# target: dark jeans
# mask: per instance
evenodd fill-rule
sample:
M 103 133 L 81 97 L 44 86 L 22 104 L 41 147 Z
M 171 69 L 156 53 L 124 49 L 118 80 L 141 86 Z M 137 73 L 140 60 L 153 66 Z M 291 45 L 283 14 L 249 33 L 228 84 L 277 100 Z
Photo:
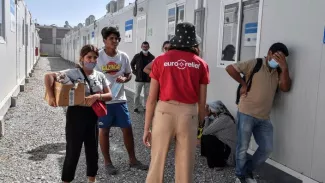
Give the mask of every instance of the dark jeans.
M 225 144 L 216 137 L 217 136 L 211 135 L 203 135 L 201 139 L 201 155 L 206 157 L 207 158 L 208 166 L 209 168 L 224 167 L 227 165 L 227 161 L 231 152 L 231 150 L 229 146 Z
M 98 165 L 98 127 L 97 122 L 98 118 L 91 107 L 72 106 L 68 107 L 66 117 L 66 156 L 64 162 L 62 176 L 62 181 L 71 182 L 74 178 L 76 169 L 80 155 L 83 143 L 84 143 L 86 159 L 87 167 L 87 176 L 94 177 L 97 175 Z
M 273 149 L 273 128 L 272 124 L 270 120 L 266 120 L 258 119 L 248 115 L 238 112 L 237 117 L 237 136 L 236 159 L 236 173 L 237 177 L 245 177 L 248 173 L 252 173 L 258 166 L 265 162 L 271 153 Z M 252 158 L 248 159 L 247 152 L 252 134 L 255 140 L 258 145 L 258 149 L 255 152 Z

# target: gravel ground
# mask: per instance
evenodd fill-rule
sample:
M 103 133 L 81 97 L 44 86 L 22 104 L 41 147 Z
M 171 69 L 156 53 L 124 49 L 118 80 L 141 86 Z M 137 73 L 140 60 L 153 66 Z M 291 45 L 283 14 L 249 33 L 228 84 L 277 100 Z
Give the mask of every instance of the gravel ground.
M 30 83 L 26 84 L 25 91 L 19 94 L 17 107 L 10 109 L 5 117 L 6 135 L 0 141 L 0 182 L 10 183 L 15 182 L 60 182 L 60 179 L 65 152 L 65 114 L 63 108 L 50 108 L 44 100 L 44 92 L 43 77 L 44 73 L 51 70 L 53 71 L 62 70 L 73 66 L 60 58 L 41 58 L 35 69 L 34 76 L 30 79 Z M 102 155 L 100 154 L 98 178 L 100 182 L 115 183 L 129 182 L 132 183 L 138 182 L 139 183 L 145 182 L 146 171 L 133 170 L 128 168 L 128 157 L 124 145 L 121 131 L 117 128 L 111 130 L 111 154 L 114 165 L 119 169 L 119 174 L 114 176 L 106 176 L 104 172 Z M 205 158 L 200 157 L 198 148 L 197 155 L 197 162 L 195 168 L 195 182 L 212 182 L 229 183 L 235 181 L 234 172 L 233 168 L 227 168 L 222 171 L 218 171 L 208 168 Z M 142 143 L 142 135 L 143 131 L 144 115 L 131 112 L 136 149 L 136 154 L 139 160 L 149 165 L 150 157 L 150 152 Z M 165 182 L 174 182 L 174 151 L 172 147 L 166 163 L 165 176 Z M 77 170 L 75 182 L 85 182 L 86 178 L 86 166 L 84 153 L 81 154 Z M 132 101 L 132 94 L 128 92 L 128 101 Z M 133 103 L 129 102 L 129 109 L 133 112 Z

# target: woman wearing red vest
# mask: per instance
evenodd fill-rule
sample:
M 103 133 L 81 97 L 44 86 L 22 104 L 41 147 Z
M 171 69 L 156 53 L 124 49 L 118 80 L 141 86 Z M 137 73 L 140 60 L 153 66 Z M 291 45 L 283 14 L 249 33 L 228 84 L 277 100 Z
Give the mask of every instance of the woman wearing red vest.
M 209 82 L 209 71 L 207 63 L 199 57 L 199 47 L 200 39 L 196 34 L 195 27 L 190 23 L 181 23 L 176 26 L 175 36 L 171 40 L 171 47 L 169 51 L 155 59 L 150 76 L 151 80 L 150 90 L 147 105 L 143 141 L 146 146 L 151 147 L 151 162 L 146 182 L 149 183 L 163 183 L 165 162 L 170 143 L 174 139 L 176 139 L 175 146 L 175 166 L 176 168 L 175 183 L 189 183 L 193 182 L 193 172 L 195 161 L 197 130 L 199 122 L 203 122 L 206 102 L 207 85 Z M 157 104 L 158 91 L 159 93 L 159 100 Z M 152 131 L 149 130 L 152 122 Z

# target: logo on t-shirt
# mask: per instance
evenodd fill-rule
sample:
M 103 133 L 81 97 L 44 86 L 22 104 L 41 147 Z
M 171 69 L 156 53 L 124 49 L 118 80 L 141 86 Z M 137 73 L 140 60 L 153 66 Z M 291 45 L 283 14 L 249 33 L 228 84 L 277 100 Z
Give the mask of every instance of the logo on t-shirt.
M 175 61 L 165 62 L 164 65 L 166 67 L 177 67 L 179 69 L 183 70 L 188 67 L 189 68 L 193 68 L 198 69 L 200 68 L 200 64 L 198 64 L 194 62 L 187 62 L 184 60 L 177 60 L 179 61 Z
M 111 61 L 112 62 L 110 62 L 106 65 L 102 66 L 102 71 L 105 73 L 112 75 L 114 75 L 121 70 L 121 65 Z

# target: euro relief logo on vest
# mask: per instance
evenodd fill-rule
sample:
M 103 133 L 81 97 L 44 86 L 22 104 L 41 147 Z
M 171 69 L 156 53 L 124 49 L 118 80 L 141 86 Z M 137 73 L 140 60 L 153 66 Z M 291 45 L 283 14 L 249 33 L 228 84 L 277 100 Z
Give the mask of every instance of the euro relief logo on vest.
M 164 63 L 164 67 L 176 67 L 181 70 L 184 70 L 186 68 L 193 68 L 198 69 L 200 68 L 200 64 L 198 64 L 194 62 L 187 62 L 184 60 L 177 60 L 179 61 L 174 61 L 166 62 Z

